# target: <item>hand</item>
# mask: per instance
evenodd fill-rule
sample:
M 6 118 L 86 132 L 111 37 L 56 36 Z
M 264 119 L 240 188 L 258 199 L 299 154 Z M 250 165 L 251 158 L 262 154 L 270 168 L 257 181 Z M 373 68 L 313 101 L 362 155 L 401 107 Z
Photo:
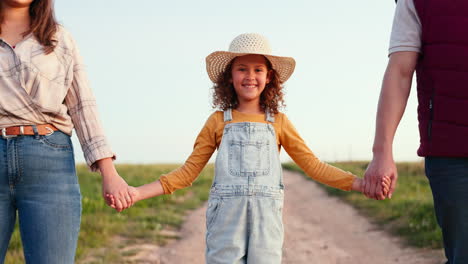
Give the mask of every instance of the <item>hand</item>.
M 108 176 L 110 175 L 103 176 L 102 189 L 102 193 L 105 200 L 108 205 L 120 212 L 130 207 L 134 203 L 131 196 L 128 192 L 128 186 L 126 182 L 117 174 Z M 112 195 L 113 199 L 113 203 L 111 204 L 109 198 L 108 200 L 108 195 Z
M 363 193 L 368 197 L 378 200 L 382 200 L 386 198 L 391 198 L 395 188 L 398 176 L 396 167 L 394 162 L 391 157 L 379 157 L 374 156 L 366 171 L 364 175 L 364 189 Z
M 133 206 L 136 202 L 140 200 L 139 195 L 138 188 L 136 188 L 132 186 L 128 186 L 127 191 L 128 194 L 131 198 L 132 202 L 130 206 L 129 207 Z M 115 197 L 111 194 L 106 194 L 105 197 L 107 204 L 113 208 L 117 210 L 116 207 L 116 201 Z M 119 212 L 121 212 L 120 210 Z
M 126 182 L 120 176 L 117 172 L 114 166 L 111 158 L 105 158 L 97 161 L 98 168 L 102 176 L 102 193 L 103 197 L 108 205 L 111 206 L 110 200 L 108 199 L 107 194 L 113 195 L 114 199 L 114 206 L 113 208 L 120 212 L 125 209 L 129 207 L 133 204 L 132 196 L 128 194 L 128 186 Z
M 364 180 L 360 178 L 356 178 L 352 186 L 352 190 L 364 193 L 365 187 L 366 186 Z M 387 194 L 390 188 L 391 182 L 390 178 L 388 177 L 384 177 L 382 182 L 381 184 L 381 188 L 382 188 L 384 193 Z

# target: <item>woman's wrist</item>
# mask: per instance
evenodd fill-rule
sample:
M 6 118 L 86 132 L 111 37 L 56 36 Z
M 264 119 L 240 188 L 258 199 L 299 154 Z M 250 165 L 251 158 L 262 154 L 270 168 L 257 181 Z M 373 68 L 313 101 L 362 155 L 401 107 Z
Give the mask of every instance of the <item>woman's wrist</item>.
M 96 161 L 97 167 L 102 177 L 108 177 L 118 175 L 118 174 L 113 163 L 112 158 L 108 157 L 110 158 L 99 159 L 101 160 Z

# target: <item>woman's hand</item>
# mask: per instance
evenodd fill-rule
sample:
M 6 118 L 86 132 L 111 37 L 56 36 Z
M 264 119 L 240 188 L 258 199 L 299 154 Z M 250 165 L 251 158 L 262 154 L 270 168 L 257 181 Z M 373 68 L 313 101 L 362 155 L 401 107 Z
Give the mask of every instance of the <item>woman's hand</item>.
M 128 190 L 128 185 L 123 178 L 120 177 L 114 166 L 111 158 L 108 158 L 97 161 L 99 170 L 101 174 L 102 178 L 102 193 L 103 197 L 108 205 L 120 212 L 128 208 L 134 204 L 133 197 L 129 194 Z M 107 194 L 112 195 L 114 202 L 112 203 Z
M 138 188 L 132 186 L 128 186 L 127 190 L 128 194 L 131 198 L 132 199 L 132 203 L 129 207 L 133 206 L 136 202 L 140 200 L 139 195 Z M 106 202 L 107 204 L 118 211 L 117 208 L 116 201 L 115 197 L 111 194 L 106 194 L 105 196 Z

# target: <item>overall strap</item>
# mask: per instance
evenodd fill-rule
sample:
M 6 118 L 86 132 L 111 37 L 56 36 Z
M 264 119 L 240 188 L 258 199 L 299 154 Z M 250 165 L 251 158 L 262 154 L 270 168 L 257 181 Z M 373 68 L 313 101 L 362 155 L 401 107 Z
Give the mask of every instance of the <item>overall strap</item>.
M 229 108 L 228 109 L 224 111 L 224 122 L 232 121 L 232 110 L 233 109 Z
M 269 113 L 271 112 L 267 109 L 265 112 L 266 117 L 266 121 L 273 123 L 275 122 L 274 114 L 273 113 Z

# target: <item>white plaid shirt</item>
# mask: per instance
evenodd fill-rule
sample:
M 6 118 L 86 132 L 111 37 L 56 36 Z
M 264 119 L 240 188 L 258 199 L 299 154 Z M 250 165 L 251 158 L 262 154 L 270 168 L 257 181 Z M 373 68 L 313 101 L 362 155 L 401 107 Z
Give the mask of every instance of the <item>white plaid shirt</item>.
M 54 125 L 63 132 L 70 135 L 75 127 L 87 164 L 95 171 L 97 166 L 92 166 L 97 160 L 109 157 L 115 157 L 106 140 L 97 111 L 96 102 L 88 83 L 82 60 L 72 36 L 60 25 L 56 36 L 57 46 L 53 52 L 47 55 L 43 51 L 43 47 L 31 33 L 14 48 L 0 38 L 0 128 L 22 125 L 43 124 L 49 123 Z

